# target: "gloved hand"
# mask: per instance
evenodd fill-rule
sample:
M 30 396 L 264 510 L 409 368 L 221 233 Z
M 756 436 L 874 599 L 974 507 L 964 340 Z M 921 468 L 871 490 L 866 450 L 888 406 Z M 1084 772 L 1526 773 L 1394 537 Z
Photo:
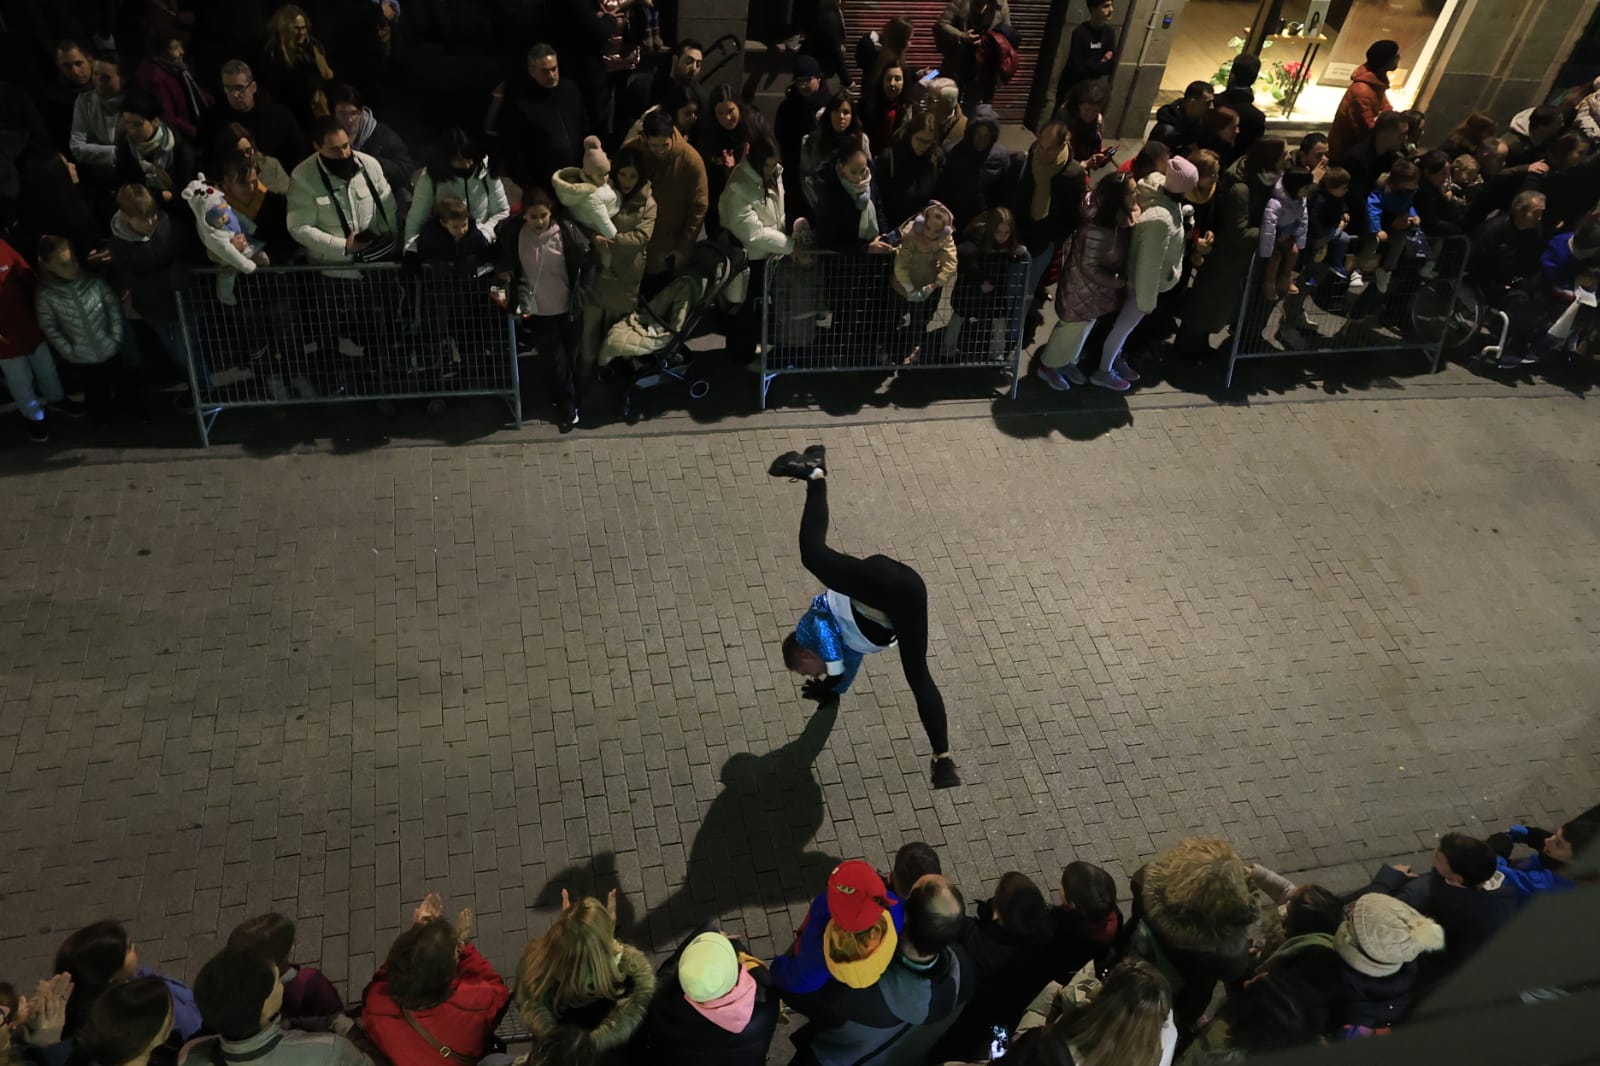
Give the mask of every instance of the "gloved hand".
M 820 702 L 837 697 L 838 693 L 834 689 L 834 682 L 832 678 L 813 678 L 806 681 L 802 687 L 802 694 L 804 698 Z

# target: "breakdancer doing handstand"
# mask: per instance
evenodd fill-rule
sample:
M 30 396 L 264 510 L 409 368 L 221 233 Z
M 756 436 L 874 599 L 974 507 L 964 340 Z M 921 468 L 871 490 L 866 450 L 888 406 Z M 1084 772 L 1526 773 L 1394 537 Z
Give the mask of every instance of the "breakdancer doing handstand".
M 933 751 L 931 774 L 933 788 L 948 788 L 961 783 L 950 753 L 944 700 L 928 669 L 928 608 L 926 587 L 920 575 L 907 564 L 880 554 L 858 560 L 829 547 L 825 541 L 829 522 L 825 449 L 820 445 L 778 456 L 769 469 L 770 475 L 806 481 L 806 498 L 799 535 L 801 562 L 825 587 L 782 644 L 785 666 L 809 679 L 803 690 L 809 698 L 828 699 L 848 690 L 865 656 L 898 645 L 903 669 Z

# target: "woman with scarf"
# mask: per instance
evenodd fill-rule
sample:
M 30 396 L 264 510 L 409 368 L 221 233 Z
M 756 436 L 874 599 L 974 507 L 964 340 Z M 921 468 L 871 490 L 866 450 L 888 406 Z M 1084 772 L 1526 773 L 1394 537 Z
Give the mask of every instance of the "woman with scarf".
M 847 144 L 834 161 L 820 167 L 809 186 L 817 197 L 814 221 L 819 248 L 855 258 L 834 260 L 827 266 L 839 268 L 827 288 L 824 301 L 832 306 L 832 326 L 824 332 L 839 355 L 856 354 L 889 344 L 889 294 L 892 263 L 889 257 L 898 244 L 899 232 L 888 219 L 862 138 Z
M 214 166 L 220 171 L 232 157 L 239 156 L 251 161 L 257 169 L 259 180 L 267 189 L 286 196 L 291 185 L 289 173 L 277 159 L 262 152 L 254 137 L 246 127 L 238 122 L 227 124 L 218 136 L 208 170 Z
M 1214 245 L 1201 266 L 1185 303 L 1183 319 L 1175 347 L 1193 357 L 1202 358 L 1210 353 L 1210 336 L 1235 324 L 1245 293 L 1246 281 L 1258 249 L 1261 223 L 1267 203 L 1283 171 L 1287 146 L 1281 138 L 1264 138 L 1251 145 L 1239 160 L 1225 170 L 1218 186 Z
M 870 158 L 871 143 L 866 134 L 850 94 L 841 90 L 830 99 L 824 109 L 818 113 L 815 129 L 804 138 L 801 151 L 801 166 L 808 178 L 826 169 L 830 170 L 843 148 L 857 144 Z M 816 192 L 809 181 L 805 187 L 806 196 L 812 207 L 817 208 Z
M 286 4 L 274 12 L 269 24 L 267 39 L 263 47 L 261 65 L 256 75 L 274 99 L 288 107 L 303 127 L 309 126 L 311 117 L 329 114 L 327 89 L 334 77 L 321 42 L 311 35 L 311 23 L 305 11 L 295 4 Z
M 132 90 L 125 95 L 119 122 L 120 130 L 115 146 L 115 176 L 117 185 L 141 184 L 147 187 L 163 202 L 170 202 L 175 194 L 193 178 L 196 169 L 192 149 L 161 119 L 161 106 L 151 94 L 142 90 Z
M 912 122 L 915 110 L 907 68 L 897 60 L 884 67 L 879 80 L 864 91 L 858 107 L 867 137 L 879 143 L 889 144 L 895 134 Z
M 1031 298 L 1040 299 L 1039 288 L 1057 248 L 1070 238 L 1080 222 L 1082 204 L 1088 192 L 1087 178 L 1083 167 L 1074 162 L 1068 140 L 1068 125 L 1061 120 L 1052 120 L 1041 127 L 1033 145 L 1021 159 L 1014 204 L 1020 239 L 1030 252 L 1030 264 L 1024 292 Z M 1034 329 L 1042 320 L 1042 307 L 1035 311 Z
M 413 198 L 414 208 L 408 212 L 405 227 L 405 249 L 410 250 L 439 199 L 449 196 L 458 197 L 466 202 L 474 226 L 490 244 L 494 242 L 496 227 L 510 216 L 510 206 L 501 180 L 490 173 L 486 153 L 463 129 L 457 127 L 450 131 L 435 160 L 426 166 L 417 181 Z
M 884 205 L 888 213 L 887 221 L 906 220 L 916 215 L 933 197 L 946 158 L 927 122 L 922 121 L 904 129 L 877 158 L 874 168 L 876 178 L 884 192 Z
M 719 199 L 734 170 L 749 152 L 751 143 L 757 136 L 765 136 L 765 125 L 758 111 L 745 105 L 732 85 L 721 84 L 712 89 L 706 113 L 702 114 L 694 133 L 693 144 L 704 162 L 708 185 L 709 206 L 705 224 L 708 235 L 720 232 Z
M 151 39 L 149 56 L 135 71 L 136 84 L 155 96 L 161 106 L 163 120 L 183 137 L 193 140 L 197 135 L 201 115 L 215 100 L 200 84 L 186 64 L 183 38 L 174 34 Z

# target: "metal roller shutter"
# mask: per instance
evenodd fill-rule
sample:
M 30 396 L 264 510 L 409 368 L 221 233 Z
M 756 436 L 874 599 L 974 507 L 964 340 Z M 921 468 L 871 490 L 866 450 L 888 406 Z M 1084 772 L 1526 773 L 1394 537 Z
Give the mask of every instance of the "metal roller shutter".
M 943 0 L 842 0 L 841 8 L 847 26 L 847 52 L 853 64 L 855 42 L 864 34 L 878 29 L 890 18 L 905 14 L 913 19 L 918 30 L 910 49 L 910 62 L 923 69 L 940 65 L 941 60 L 932 31 L 946 6 Z M 1021 38 L 1019 71 L 1010 83 L 999 88 L 993 105 L 1004 123 L 1022 123 L 1033 83 L 1051 2 L 1047 0 L 1010 0 L 1011 20 Z

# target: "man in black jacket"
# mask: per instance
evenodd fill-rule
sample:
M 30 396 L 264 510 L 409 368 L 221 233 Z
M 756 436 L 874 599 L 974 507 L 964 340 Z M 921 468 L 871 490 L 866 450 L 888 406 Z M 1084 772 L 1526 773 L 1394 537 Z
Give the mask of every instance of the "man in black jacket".
M 786 210 L 790 226 L 799 217 L 809 217 L 808 201 L 804 193 L 804 181 L 810 176 L 804 173 L 801 160 L 804 138 L 816 127 L 816 115 L 828 102 L 822 91 L 821 67 L 815 57 L 801 54 L 796 60 L 794 78 L 776 112 L 774 124 L 774 133 L 784 171 L 783 176 Z
M 559 169 L 582 164 L 582 141 L 589 131 L 587 109 L 579 88 L 562 78 L 556 51 L 547 44 L 535 44 L 528 54 L 526 73 L 515 76 L 496 91 L 498 108 L 497 151 L 504 169 L 521 188 L 538 187 L 552 192 L 551 176 Z
M 1235 111 L 1240 117 L 1240 127 L 1234 149 L 1241 155 L 1256 141 L 1264 136 L 1266 129 L 1266 116 L 1254 103 L 1255 95 L 1253 86 L 1260 72 L 1260 58 L 1254 55 L 1240 54 L 1235 59 L 1230 69 L 1227 89 L 1215 98 L 1215 106 L 1225 106 Z
M 310 154 L 307 136 L 288 109 L 275 102 L 257 85 L 251 68 L 244 60 L 228 60 L 221 68 L 221 103 L 203 113 L 200 125 L 200 148 L 203 153 L 218 153 L 218 137 L 226 125 L 234 122 L 246 127 L 260 152 L 277 160 L 285 171 L 290 171 Z M 220 159 L 214 155 L 207 162 L 214 169 L 220 165 Z M 237 143 L 230 140 L 224 148 L 231 151 Z
M 1058 85 L 1056 96 L 1058 105 L 1065 100 L 1071 88 L 1080 82 L 1111 77 L 1116 66 L 1117 30 L 1109 24 L 1115 8 L 1114 0 L 1088 0 L 1089 20 L 1075 27 L 1070 38 L 1068 54 Z
M 1535 361 L 1530 345 L 1543 321 L 1543 298 L 1545 290 L 1539 263 L 1545 246 L 1541 225 L 1547 199 L 1540 193 L 1528 189 L 1514 197 L 1510 211 L 1483 224 L 1475 233 L 1467 274 L 1487 303 L 1505 311 L 1510 321 L 1505 345 L 1498 363 L 1503 370 Z
M 1189 84 L 1181 98 L 1170 102 L 1157 109 L 1156 120 L 1150 139 L 1165 144 L 1174 154 L 1198 141 L 1204 116 L 1213 106 L 1214 91 L 1209 81 L 1197 80 Z

